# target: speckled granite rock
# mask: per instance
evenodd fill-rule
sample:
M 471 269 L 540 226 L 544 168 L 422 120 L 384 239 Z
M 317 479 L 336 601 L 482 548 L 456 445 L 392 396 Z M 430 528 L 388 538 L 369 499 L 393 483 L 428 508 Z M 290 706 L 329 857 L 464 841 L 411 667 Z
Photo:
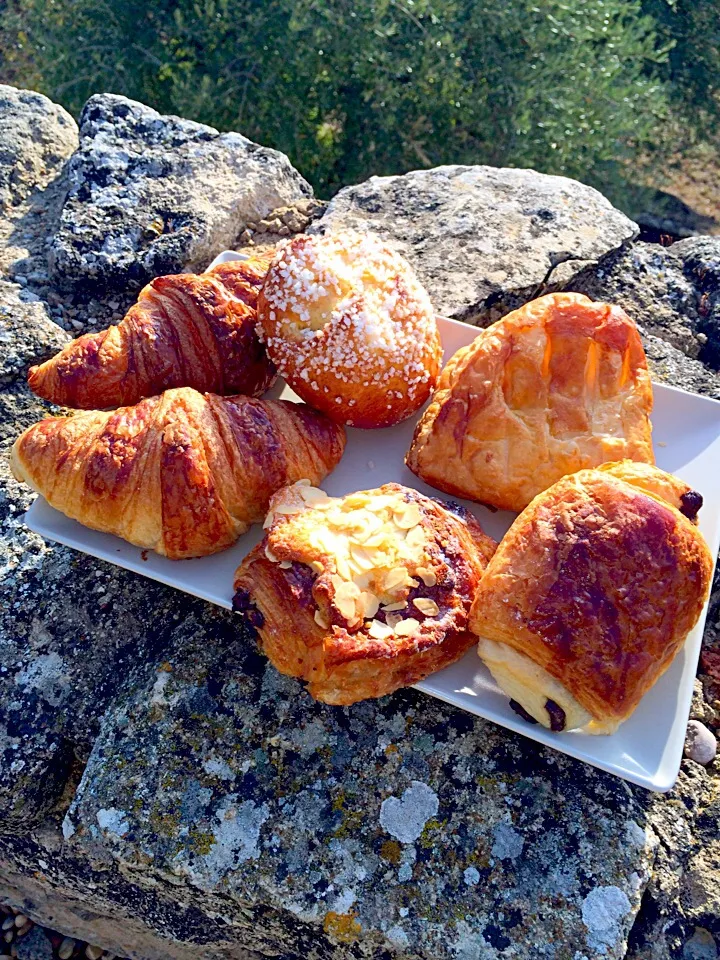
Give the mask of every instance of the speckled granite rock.
M 78 131 L 74 120 L 63 108 L 40 94 L 0 84 L 0 209 L 15 206 L 39 187 L 46 185 L 55 173 L 56 169 L 77 147 Z
M 46 359 L 62 348 L 70 338 L 48 315 L 46 307 L 42 302 L 23 299 L 28 296 L 19 285 L 0 281 L 0 386 L 26 372 L 30 364 Z
M 545 175 L 529 170 L 454 165 L 408 173 L 404 176 L 378 177 L 340 191 L 331 201 L 324 216 L 309 229 L 311 233 L 346 229 L 371 230 L 391 241 L 410 262 L 432 294 L 434 305 L 440 314 L 484 326 L 541 292 L 566 282 L 589 262 L 596 262 L 636 236 L 638 227 L 593 188 L 567 178 Z
M 258 220 L 274 208 L 312 193 L 311 188 L 282 153 L 257 145 L 237 133 L 220 134 L 216 129 L 172 116 L 162 116 L 145 105 L 109 93 L 90 97 L 80 117 L 80 147 L 68 164 L 69 192 L 51 249 L 52 278 L 61 289 L 100 288 L 105 292 L 139 287 L 155 276 L 206 265 L 219 251 L 230 246 L 248 220 Z
M 692 358 L 699 358 L 714 369 L 720 369 L 720 237 L 699 237 L 680 241 L 667 248 L 656 244 L 638 243 L 610 254 L 601 264 L 590 266 L 574 277 L 566 288 L 584 293 L 593 298 L 619 303 L 646 332 L 659 336 Z

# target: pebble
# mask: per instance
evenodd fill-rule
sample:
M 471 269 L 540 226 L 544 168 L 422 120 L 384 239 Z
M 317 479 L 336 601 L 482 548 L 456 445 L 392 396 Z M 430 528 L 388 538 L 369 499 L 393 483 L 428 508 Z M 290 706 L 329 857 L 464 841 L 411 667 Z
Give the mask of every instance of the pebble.
M 77 330 L 82 330 L 84 326 L 82 322 L 78 320 L 72 319 L 70 322 L 73 328 Z
M 58 954 L 59 960 L 69 960 L 75 950 L 76 944 L 75 940 L 73 938 L 65 937 L 60 944 L 58 950 Z
M 14 935 L 14 930 L 10 929 L 5 933 L 3 938 L 6 943 L 10 943 L 13 939 Z
M 689 720 L 687 728 L 684 752 L 687 757 L 702 765 L 707 765 L 713 761 L 717 752 L 717 742 L 715 736 L 704 724 L 697 720 Z
M 13 927 L 14 925 L 14 917 L 15 916 L 11 915 L 6 917 L 2 924 L 2 930 L 5 931 Z
M 85 951 L 85 955 L 87 958 L 87 960 L 98 960 L 103 955 L 104 951 L 101 947 L 94 945 L 87 944 Z
M 21 912 L 15 916 L 14 923 L 17 928 L 20 928 L 26 925 L 29 920 L 29 918 L 23 914 Z
M 692 937 L 685 943 L 682 954 L 683 960 L 715 960 L 718 956 L 718 951 L 716 942 L 713 936 L 707 929 L 700 927 L 696 927 Z

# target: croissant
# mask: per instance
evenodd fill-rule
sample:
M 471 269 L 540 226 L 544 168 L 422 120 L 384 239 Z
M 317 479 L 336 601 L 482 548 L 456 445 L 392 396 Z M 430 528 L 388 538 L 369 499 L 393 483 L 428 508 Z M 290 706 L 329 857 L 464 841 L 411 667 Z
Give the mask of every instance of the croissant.
M 525 508 L 532 498 L 568 473 L 625 458 L 652 464 L 654 460 L 651 438 L 652 387 L 640 336 L 633 321 L 618 306 L 592 301 L 579 293 L 556 293 L 533 300 L 481 332 L 474 342 L 454 354 L 441 374 L 433 399 L 418 425 L 405 463 L 423 481 L 448 493 L 517 512 Z
M 261 394 L 273 384 L 276 374 L 255 331 L 257 295 L 269 263 L 269 254 L 255 259 L 230 261 L 203 275 L 184 274 L 159 277 L 147 285 L 119 325 L 74 339 L 56 356 L 30 369 L 28 383 L 37 395 L 54 403 L 82 409 L 107 408 L 132 404 L 170 388 L 186 386 L 222 394 L 242 393 L 253 396 Z
M 322 491 L 300 482 L 275 494 L 265 523 L 267 537 L 243 561 L 235 575 L 234 609 L 257 627 L 262 649 L 279 672 L 308 681 L 308 692 L 319 701 L 343 705 L 392 692 L 402 686 L 409 685 L 458 660 L 476 641 L 468 629 L 468 614 L 480 577 L 496 547 L 472 516 L 459 506 L 453 508 L 396 483 L 331 499 Z
M 134 544 L 176 559 L 208 555 L 228 547 L 253 523 L 264 519 L 273 492 L 304 477 L 316 484 L 339 463 L 345 444 L 344 429 L 305 405 L 284 401 L 263 401 L 241 396 L 225 398 L 181 387 L 112 412 L 82 412 L 69 417 L 51 417 L 34 424 L 17 439 L 11 452 L 11 468 L 16 478 L 29 484 L 59 511 L 93 529 L 117 535 Z
M 486 569 L 470 613 L 470 629 L 479 636 L 478 652 L 520 716 L 556 731 L 581 729 L 588 733 L 612 733 L 671 664 L 700 615 L 711 585 L 713 558 L 697 526 L 674 505 L 690 504 L 693 517 L 703 499 L 675 477 L 645 464 L 640 470 L 626 461 L 568 475 L 535 498 L 513 523 Z

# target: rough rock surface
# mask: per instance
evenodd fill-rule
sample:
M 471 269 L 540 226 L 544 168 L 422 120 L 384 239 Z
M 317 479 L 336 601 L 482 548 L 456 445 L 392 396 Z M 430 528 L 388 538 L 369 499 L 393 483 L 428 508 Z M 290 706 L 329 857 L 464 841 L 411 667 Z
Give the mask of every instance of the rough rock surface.
M 63 108 L 40 94 L 0 84 L 0 209 L 10 207 L 19 203 L 40 186 L 44 186 L 55 173 L 57 166 L 69 156 L 77 146 L 78 133 L 75 121 Z
M 388 240 L 409 260 L 432 295 L 438 313 L 472 323 L 486 325 L 541 292 L 558 288 L 589 262 L 597 262 L 636 236 L 637 226 L 594 189 L 567 178 L 541 174 L 531 170 L 452 165 L 390 177 L 374 177 L 360 185 L 344 188 L 332 199 L 324 216 L 310 228 L 309 233 L 352 229 L 373 231 Z
M 666 248 L 657 244 L 638 243 L 610 254 L 601 264 L 590 266 L 575 276 L 567 285 L 567 289 L 585 293 L 592 298 L 620 304 L 647 333 L 659 336 L 692 358 L 698 358 L 714 369 L 720 369 L 720 237 L 699 237 L 680 241 Z
M 470 960 L 618 958 L 653 960 L 702 957 L 720 938 L 717 871 L 720 789 L 716 762 L 705 768 L 686 758 L 675 791 L 657 797 L 411 691 L 342 710 L 314 704 L 292 680 L 282 678 L 257 654 L 253 638 L 231 614 L 34 536 L 21 521 L 31 497 L 8 474 L 6 451 L 17 433 L 48 409 L 28 393 L 21 369 L 50 347 L 51 315 L 65 322 L 71 299 L 54 288 L 42 267 L 48 237 L 52 238 L 63 185 L 60 164 L 0 225 L 0 280 L 6 304 L 19 321 L 7 326 L 7 379 L 0 393 L 0 572 L 3 595 L 0 641 L 0 897 L 50 926 L 130 957 L 257 960 L 268 953 L 293 959 L 411 956 Z M 683 387 L 717 395 L 719 377 L 669 343 L 660 327 L 645 338 L 656 372 Z M 720 589 L 715 585 L 693 715 L 712 728 L 719 717 L 712 656 L 720 657 Z M 573 253 L 600 260 L 612 247 L 593 248 L 580 218 Z M 447 237 L 446 258 L 461 279 L 464 233 Z M 448 296 L 450 272 L 425 276 L 435 299 Z M 95 310 L 114 310 L 116 295 L 97 291 Z M 595 213 L 623 226 L 616 213 L 600 204 Z M 522 245 L 517 245 L 517 276 L 525 275 Z M 477 218 L 471 237 L 481 236 L 486 222 Z M 507 286 L 503 295 L 521 297 L 523 288 Z M 476 289 L 470 306 L 488 302 Z
M 66 332 L 51 319 L 44 304 L 40 301 L 24 300 L 22 287 L 0 280 L 0 386 L 25 373 L 31 364 L 48 358 L 62 348 L 69 338 Z
M 56 284 L 63 289 L 100 288 L 105 292 L 139 287 L 155 276 L 205 266 L 221 249 L 229 247 L 248 221 L 260 219 L 276 207 L 312 194 L 311 188 L 282 153 L 257 145 L 238 133 L 220 134 L 216 129 L 172 116 L 162 116 L 148 107 L 117 95 L 96 95 L 85 105 L 80 120 L 80 147 L 68 165 L 69 191 L 51 249 L 51 271 Z

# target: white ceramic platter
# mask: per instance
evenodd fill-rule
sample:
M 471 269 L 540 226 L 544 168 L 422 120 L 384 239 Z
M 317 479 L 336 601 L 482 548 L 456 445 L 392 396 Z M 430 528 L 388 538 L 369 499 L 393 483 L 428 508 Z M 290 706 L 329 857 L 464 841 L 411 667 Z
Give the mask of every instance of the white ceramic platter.
M 680 654 L 632 715 L 613 736 L 550 732 L 537 725 L 529 725 L 514 713 L 473 650 L 467 653 L 461 660 L 416 685 L 419 690 L 651 790 L 666 791 L 672 787 L 679 769 L 707 607 Z M 25 516 L 28 527 L 40 535 L 177 588 L 230 610 L 234 570 L 261 537 L 260 526 L 254 527 L 229 550 L 207 558 L 174 561 L 134 547 L 113 536 L 92 531 L 52 509 L 42 498 L 38 498 Z M 705 502 L 700 514 L 700 527 L 715 557 L 720 547 L 720 487 L 715 479 L 720 475 L 720 402 L 657 384 L 653 416 L 654 440 L 658 466 L 676 474 L 704 495 Z M 328 494 L 338 496 L 394 481 L 413 487 L 426 494 L 443 498 L 442 494 L 419 481 L 404 465 L 403 457 L 409 446 L 417 417 L 395 427 L 371 432 L 349 428 L 347 447 L 341 463 L 322 485 Z M 477 329 L 451 320 L 438 319 L 446 360 L 459 348 L 473 341 Z M 515 515 L 491 510 L 465 501 L 490 536 L 501 539 Z M 288 387 L 278 384 L 269 395 L 298 400 Z M 220 262 L 240 256 L 229 251 L 216 260 Z

